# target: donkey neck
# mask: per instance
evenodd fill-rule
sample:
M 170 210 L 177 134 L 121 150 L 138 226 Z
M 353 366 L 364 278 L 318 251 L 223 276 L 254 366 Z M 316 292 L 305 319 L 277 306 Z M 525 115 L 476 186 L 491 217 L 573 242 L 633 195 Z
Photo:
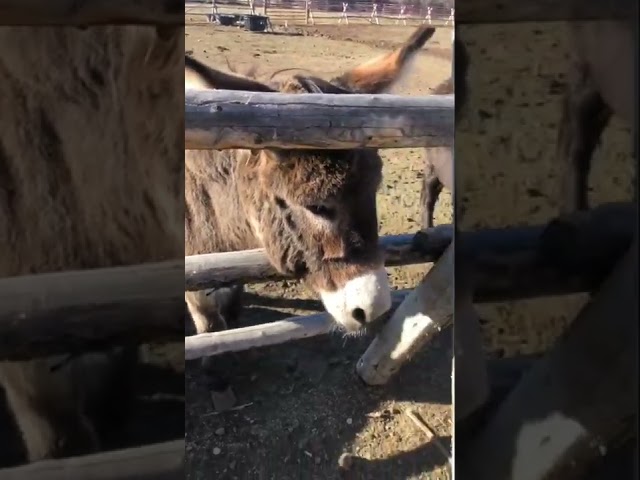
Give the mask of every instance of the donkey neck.
M 239 195 L 237 170 L 240 162 L 233 151 L 185 151 L 185 255 L 235 251 L 256 248 L 261 246 L 253 231 L 251 224 Z

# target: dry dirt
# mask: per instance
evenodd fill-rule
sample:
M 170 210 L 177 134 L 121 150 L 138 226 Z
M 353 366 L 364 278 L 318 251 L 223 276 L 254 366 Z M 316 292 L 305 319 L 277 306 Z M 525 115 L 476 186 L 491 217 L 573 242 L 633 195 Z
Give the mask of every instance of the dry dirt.
M 188 479 L 316 479 L 329 480 L 342 477 L 337 467 L 340 454 L 347 451 L 359 456 L 347 477 L 361 479 L 449 479 L 444 457 L 403 412 L 409 406 L 415 409 L 441 437 L 440 441 L 448 448 L 451 432 L 450 334 L 446 334 L 421 355 L 384 389 L 372 389 L 359 382 L 353 370 L 357 359 L 371 341 L 371 337 L 345 339 L 336 334 L 257 351 L 243 352 L 236 356 L 234 387 L 239 404 L 251 404 L 242 410 L 220 414 L 214 413 L 205 377 L 199 374 L 196 364 L 186 372 L 187 410 L 186 416 Z M 311 70 L 326 78 L 394 47 L 410 35 L 412 29 L 407 27 L 350 26 L 346 29 L 336 26 L 295 27 L 276 34 L 247 33 L 234 27 L 187 26 L 186 49 L 211 66 L 227 70 L 227 61 L 240 72 L 254 65 L 267 74 L 283 68 L 298 67 Z M 381 234 L 396 234 L 417 230 L 420 220 L 418 202 L 423 162 L 419 149 L 384 151 L 384 180 L 378 199 Z M 294 314 L 306 314 L 323 310 L 313 296 L 294 281 L 251 286 L 252 295 L 243 323 L 248 324 L 272 321 Z M 450 29 L 443 29 L 434 36 L 397 93 L 423 95 L 449 75 L 451 63 Z M 423 265 L 391 270 L 391 279 L 395 288 L 413 287 L 427 268 Z M 450 194 L 444 193 L 436 215 L 439 222 L 450 223 L 452 210 Z
M 458 190 L 458 224 L 463 230 L 475 228 L 544 223 L 558 213 L 559 184 L 557 167 L 554 163 L 555 142 L 563 89 L 569 56 L 567 24 L 520 23 L 513 25 L 463 26 L 459 34 L 467 46 L 470 58 L 469 81 L 472 85 L 462 122 L 456 126 L 456 170 Z M 585 302 L 584 294 L 479 306 L 479 313 L 485 320 L 485 343 L 487 351 L 498 356 L 541 352 L 558 337 Z M 590 178 L 590 201 L 592 205 L 610 201 L 628 200 L 633 197 L 634 174 L 630 130 L 614 117 L 604 133 L 601 144 L 595 153 Z M 512 135 L 513 125 L 519 125 L 518 134 Z

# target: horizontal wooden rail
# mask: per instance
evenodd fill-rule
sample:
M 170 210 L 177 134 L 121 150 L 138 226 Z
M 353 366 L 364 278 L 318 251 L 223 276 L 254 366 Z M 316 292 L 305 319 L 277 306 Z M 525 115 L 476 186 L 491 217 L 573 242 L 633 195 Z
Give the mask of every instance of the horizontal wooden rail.
M 474 302 L 489 302 L 562 295 L 591 291 L 598 287 L 616 261 L 623 255 L 633 238 L 637 213 L 635 204 L 622 202 L 604 204 L 593 209 L 557 218 L 547 225 L 537 226 L 515 227 L 503 229 L 487 229 L 457 234 L 456 265 L 463 265 L 473 261 L 474 282 L 477 286 Z M 415 242 L 420 243 L 420 235 Z
M 329 333 L 335 328 L 335 324 L 327 312 L 309 315 L 293 317 L 278 321 L 246 327 L 211 333 L 206 333 L 185 337 L 185 360 L 192 360 L 207 356 L 211 356 L 280 344 L 293 340 L 312 337 Z M 392 306 L 389 313 L 393 312 L 411 290 L 401 290 L 392 293 Z
M 21 480 L 25 479 L 34 480 L 184 480 L 184 453 L 185 443 L 182 439 L 169 442 L 117 451 L 113 451 L 59 460 L 48 460 L 6 469 L 0 469 L 0 479 L 5 480 Z
M 0 23 L 7 26 L 38 26 L 53 25 L 57 26 L 72 25 L 137 24 L 160 25 L 184 25 L 184 2 L 177 0 L 87 0 L 81 1 L 69 0 L 0 0 Z
M 201 290 L 236 282 L 253 283 L 280 280 L 285 278 L 272 267 L 263 248 L 243 251 L 195 255 L 185 257 L 185 287 L 187 291 Z M 389 267 L 431 262 L 438 258 L 450 242 L 453 234 L 453 229 L 451 225 L 442 225 L 429 230 L 420 251 L 413 247 L 413 234 L 385 236 L 380 239 L 380 243 L 385 253 L 385 265 Z
M 346 149 L 364 147 L 376 148 L 431 147 L 451 145 L 454 131 L 454 95 L 415 97 L 392 95 L 289 94 L 212 90 L 186 90 L 185 95 L 185 149 L 273 148 L 292 149 Z
M 631 18 L 637 18 L 637 7 L 634 0 L 613 0 L 609 1 L 595 0 L 541 0 L 537 1 L 521 0 L 470 0 L 456 4 L 455 21 L 459 24 L 480 24 L 532 22 L 573 21 L 586 20 L 623 20 Z
M 108 346 L 121 341 L 136 342 L 179 340 L 184 333 L 183 260 L 121 267 L 31 275 L 0 279 L 0 360 L 13 359 L 27 359 L 34 356 L 82 351 Z
M 635 223 L 635 207 L 627 202 L 603 205 L 587 212 L 583 212 L 543 225 L 483 229 L 457 233 L 459 240 L 456 249 L 456 264 L 461 265 L 465 262 L 474 262 L 477 288 L 474 298 L 476 302 L 489 302 L 578 293 L 592 290 L 605 275 L 607 266 L 623 253 L 631 240 Z M 284 279 L 271 266 L 262 249 L 249 251 L 196 255 L 185 258 L 185 290 L 198 290 L 238 282 L 251 283 Z M 453 233 L 452 225 L 443 225 L 414 234 L 381 237 L 380 243 L 385 253 L 387 267 L 433 262 L 441 255 L 451 240 Z
M 86 351 L 124 342 L 177 341 L 184 332 L 184 291 L 214 286 L 232 281 L 257 282 L 266 275 L 278 278 L 257 251 L 251 254 L 261 263 L 257 268 L 248 264 L 240 254 L 214 254 L 164 262 L 123 267 L 33 275 L 0 279 L 0 360 L 30 358 L 35 356 Z M 503 229 L 489 229 L 458 233 L 454 264 L 462 265 L 473 260 L 475 266 L 476 302 L 484 302 L 591 291 L 598 286 L 610 267 L 628 246 L 635 228 L 636 208 L 634 204 L 609 204 L 553 222 L 548 226 L 518 227 Z M 440 226 L 414 236 L 385 237 L 382 242 L 387 255 L 387 266 L 436 261 L 452 239 L 452 226 Z

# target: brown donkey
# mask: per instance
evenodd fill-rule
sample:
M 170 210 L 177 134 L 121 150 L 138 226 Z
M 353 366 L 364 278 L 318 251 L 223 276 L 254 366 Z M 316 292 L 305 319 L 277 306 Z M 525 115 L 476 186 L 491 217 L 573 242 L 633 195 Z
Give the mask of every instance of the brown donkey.
M 422 228 L 433 228 L 435 205 L 444 186 L 454 195 L 454 171 L 453 146 L 425 148 L 425 166 L 421 192 L 420 203 L 422 210 Z M 460 114 L 460 109 L 465 101 L 466 84 L 464 86 L 468 64 L 468 56 L 463 44 L 455 38 L 454 43 L 454 67 L 457 74 L 458 82 L 456 82 L 453 75 L 433 88 L 431 94 L 436 95 L 456 94 L 455 107 L 456 116 Z M 459 93 L 455 92 L 455 83 L 458 83 Z
M 273 266 L 281 273 L 301 279 L 320 296 L 326 309 L 346 332 L 355 332 L 377 319 L 391 307 L 390 290 L 382 253 L 378 245 L 378 228 L 376 208 L 376 194 L 381 178 L 382 160 L 375 149 L 335 150 L 237 150 L 220 151 L 187 151 L 185 155 L 185 198 L 186 202 L 185 241 L 186 255 L 264 247 Z M 420 27 L 401 48 L 350 70 L 330 81 L 299 75 L 282 82 L 269 84 L 220 72 L 206 66 L 186 56 L 185 88 L 200 88 L 295 93 L 383 93 L 398 81 L 409 61 L 434 33 L 434 28 Z M 215 299 L 203 292 L 185 292 L 185 298 L 198 333 L 225 327 L 219 316 Z

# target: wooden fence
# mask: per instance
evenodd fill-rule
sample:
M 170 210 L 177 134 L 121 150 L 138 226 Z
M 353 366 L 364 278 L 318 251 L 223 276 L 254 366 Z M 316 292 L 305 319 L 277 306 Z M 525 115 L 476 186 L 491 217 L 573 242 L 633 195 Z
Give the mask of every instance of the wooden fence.
M 345 25 L 358 24 L 414 26 L 425 23 L 441 27 L 454 27 L 454 13 L 452 9 L 444 7 L 408 7 L 403 5 L 386 3 L 382 1 L 370 2 L 359 0 L 345 0 L 339 9 L 329 5 L 325 0 L 294 0 L 283 2 L 268 0 L 248 0 L 242 1 L 208 0 L 200 2 L 185 2 L 185 16 L 190 17 L 202 17 L 202 22 L 211 22 L 218 14 L 234 15 L 258 14 L 268 16 L 272 22 L 285 25 L 306 25 L 329 24 Z
M 417 147 L 451 145 L 453 126 L 454 96 L 411 97 L 392 95 L 337 95 L 261 93 L 216 91 L 186 91 L 185 96 L 185 146 L 194 149 L 255 148 L 310 148 L 339 149 L 365 147 Z M 192 336 L 185 339 L 185 358 L 190 359 L 284 342 L 292 339 L 327 333 L 331 327 L 331 319 L 325 314 L 306 317 L 298 317 L 260 326 Z M 188 290 L 203 289 L 238 280 L 253 281 L 272 279 L 275 273 L 260 250 L 191 256 L 185 259 L 185 283 Z M 381 239 L 388 265 L 405 265 L 433 260 L 449 248 L 453 233 L 449 225 L 431 233 L 429 248 L 419 251 L 413 248 L 413 235 L 387 237 Z M 395 304 L 401 303 L 407 292 L 399 292 Z M 447 271 L 452 289 L 453 269 Z

